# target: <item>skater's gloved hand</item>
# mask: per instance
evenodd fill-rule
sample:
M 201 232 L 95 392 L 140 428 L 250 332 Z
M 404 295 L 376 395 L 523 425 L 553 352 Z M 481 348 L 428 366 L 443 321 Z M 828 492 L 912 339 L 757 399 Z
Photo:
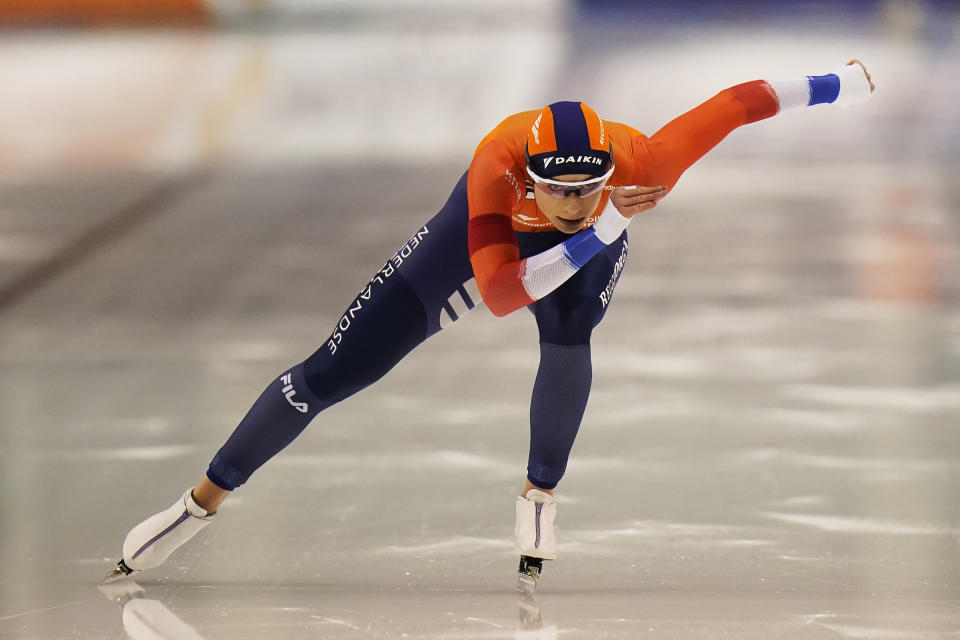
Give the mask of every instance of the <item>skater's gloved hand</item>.
M 853 59 L 848 61 L 845 66 L 849 66 L 855 64 L 860 66 L 864 73 L 869 84 L 871 94 L 875 91 L 876 87 L 871 78 L 870 74 L 867 70 L 865 66 L 859 59 Z
M 611 195 L 610 200 L 624 218 L 630 218 L 653 208 L 667 193 L 666 187 L 660 186 L 654 187 L 636 186 L 629 186 L 625 187 L 617 187 Z

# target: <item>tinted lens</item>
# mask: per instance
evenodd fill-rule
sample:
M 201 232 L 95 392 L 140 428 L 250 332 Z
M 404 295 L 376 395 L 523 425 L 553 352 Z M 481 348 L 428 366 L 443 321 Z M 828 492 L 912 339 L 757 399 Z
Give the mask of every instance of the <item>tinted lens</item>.
M 584 198 L 593 195 L 602 190 L 607 180 L 598 180 L 595 184 L 591 184 L 579 187 L 579 197 Z
M 540 183 L 535 183 L 535 187 L 550 196 L 561 199 L 566 197 L 567 188 L 547 183 Z
M 582 198 L 591 196 L 602 190 L 607 180 L 598 180 L 597 182 L 582 186 L 574 187 L 566 187 L 559 185 L 549 183 L 535 182 L 536 188 L 553 197 L 558 198 L 563 198 L 569 195 L 575 195 Z

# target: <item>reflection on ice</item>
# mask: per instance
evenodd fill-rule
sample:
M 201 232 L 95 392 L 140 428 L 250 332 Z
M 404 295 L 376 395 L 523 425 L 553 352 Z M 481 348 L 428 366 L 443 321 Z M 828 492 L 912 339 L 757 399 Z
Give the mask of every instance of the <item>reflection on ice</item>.
M 556 640 L 560 634 L 558 626 L 550 624 L 545 624 L 542 612 L 533 594 L 521 592 L 518 598 L 518 613 L 520 626 L 515 635 L 516 640 Z
M 211 636 L 206 635 L 174 613 L 175 603 L 161 601 L 164 587 L 149 587 L 150 593 L 134 581 L 128 579 L 97 587 L 103 595 L 120 606 L 123 629 L 132 640 L 206 640 L 210 638 L 246 637 L 247 615 L 256 621 L 256 625 L 287 638 L 284 631 L 295 631 L 298 637 L 357 637 L 353 632 L 372 637 L 421 637 L 454 638 L 470 637 L 511 638 L 518 640 L 557 640 L 562 632 L 556 624 L 548 624 L 541 608 L 533 594 L 519 592 L 516 599 L 517 621 L 511 621 L 506 608 L 510 601 L 506 594 L 486 594 L 494 599 L 480 598 L 480 594 L 449 594 L 437 596 L 444 603 L 435 608 L 422 609 L 402 594 L 395 603 L 392 598 L 360 597 L 364 605 L 344 606 L 340 597 L 328 592 L 304 592 L 295 588 L 249 592 L 231 587 L 199 587 L 179 589 L 179 606 L 208 617 L 216 610 L 231 617 L 231 625 L 215 624 L 207 628 Z M 276 602 L 305 603 L 299 606 L 276 606 L 269 603 Z M 369 611 L 371 602 L 376 613 Z
M 122 607 L 122 624 L 128 636 L 134 640 L 205 640 L 203 636 L 193 627 L 185 622 L 158 600 L 147 598 L 144 589 L 131 579 L 99 586 L 100 591 L 109 599 L 117 602 Z

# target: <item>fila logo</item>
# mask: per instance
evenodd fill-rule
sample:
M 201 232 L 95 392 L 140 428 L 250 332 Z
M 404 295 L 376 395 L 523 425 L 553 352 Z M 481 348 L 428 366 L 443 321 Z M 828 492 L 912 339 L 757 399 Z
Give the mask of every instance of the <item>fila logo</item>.
M 567 163 L 586 163 L 600 165 L 604 164 L 599 157 L 593 156 L 569 156 L 565 158 L 561 156 L 555 158 L 549 157 L 544 160 L 544 168 L 548 168 L 552 161 L 557 165 Z
M 282 392 L 286 398 L 289 404 L 302 413 L 306 413 L 308 410 L 308 404 L 304 402 L 297 402 L 292 399 L 296 394 L 296 393 L 292 384 L 292 373 L 286 373 L 281 378 L 281 382 L 285 385 L 282 389 Z
M 533 217 L 529 216 L 519 213 L 517 213 L 516 216 L 518 218 L 525 221 L 534 221 L 538 219 L 537 217 Z

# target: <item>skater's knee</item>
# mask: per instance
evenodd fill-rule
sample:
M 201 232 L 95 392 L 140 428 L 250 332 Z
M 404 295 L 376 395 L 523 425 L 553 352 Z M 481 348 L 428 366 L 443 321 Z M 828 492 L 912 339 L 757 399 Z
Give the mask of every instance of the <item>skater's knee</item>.
M 304 361 L 303 366 L 304 378 L 308 388 L 315 396 L 329 405 L 339 402 L 367 386 L 383 375 L 370 369 L 360 370 L 346 357 L 338 359 L 333 359 L 321 349 Z
M 589 344 L 593 329 L 599 322 L 601 316 L 597 315 L 593 300 L 583 299 L 578 304 L 569 306 L 538 309 L 536 315 L 539 333 L 540 341 L 560 345 L 578 345 Z
M 589 345 L 591 339 L 592 331 L 579 328 L 575 328 L 572 330 L 562 328 L 553 330 L 540 330 L 540 343 L 548 343 L 559 346 L 580 346 Z

